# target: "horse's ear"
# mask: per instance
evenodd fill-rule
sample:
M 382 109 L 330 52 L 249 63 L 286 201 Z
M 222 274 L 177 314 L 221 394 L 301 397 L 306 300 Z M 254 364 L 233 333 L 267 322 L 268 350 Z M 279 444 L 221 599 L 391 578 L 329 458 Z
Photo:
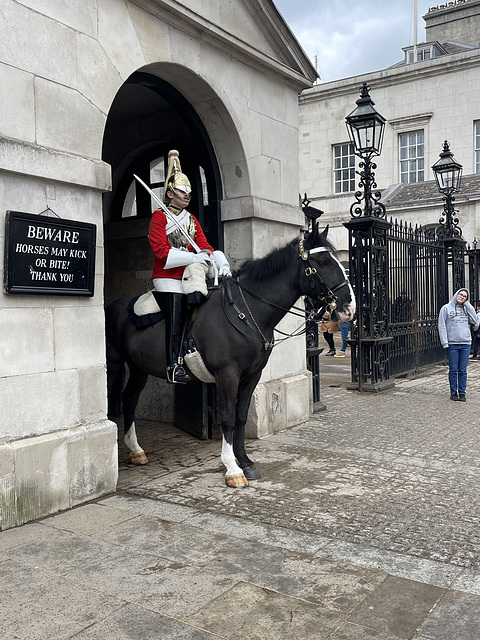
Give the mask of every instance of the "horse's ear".
M 319 236 L 324 242 L 325 240 L 326 242 L 329 229 L 329 225 L 327 225 L 324 230 Z
M 306 243 L 307 248 L 311 248 L 316 247 L 320 245 L 324 245 L 326 241 L 327 236 L 329 227 L 326 227 L 323 232 L 320 232 L 319 227 L 318 221 L 314 221 L 312 225 L 312 230 L 307 238 Z

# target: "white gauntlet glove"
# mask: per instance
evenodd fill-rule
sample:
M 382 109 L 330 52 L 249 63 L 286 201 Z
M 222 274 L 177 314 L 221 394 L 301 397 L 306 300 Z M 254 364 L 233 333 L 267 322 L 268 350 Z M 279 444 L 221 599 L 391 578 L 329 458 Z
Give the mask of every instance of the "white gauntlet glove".
M 213 252 L 213 256 L 214 260 L 219 272 L 219 275 L 223 277 L 231 277 L 231 272 L 229 264 L 223 252 L 218 250 Z
M 212 257 L 206 252 L 202 252 L 198 254 L 194 254 L 193 252 L 186 251 L 174 248 L 170 248 L 165 266 L 165 269 L 178 268 L 176 267 L 186 266 L 194 262 L 201 263 L 208 268 L 212 263 Z
M 211 266 L 213 263 L 212 257 L 205 251 L 193 255 L 192 263 L 199 263 L 203 264 L 207 268 Z

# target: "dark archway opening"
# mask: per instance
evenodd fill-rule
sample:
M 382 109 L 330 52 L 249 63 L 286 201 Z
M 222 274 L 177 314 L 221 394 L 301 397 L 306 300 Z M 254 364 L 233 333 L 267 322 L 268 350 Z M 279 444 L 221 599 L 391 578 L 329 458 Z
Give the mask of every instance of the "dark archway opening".
M 171 84 L 152 74 L 137 72 L 128 79 L 118 92 L 112 104 L 106 124 L 102 154 L 102 159 L 112 166 L 112 192 L 104 195 L 105 267 L 105 304 L 125 294 L 137 295 L 152 289 L 151 275 L 153 264 L 153 256 L 148 241 L 148 226 L 152 211 L 157 207 L 143 187 L 134 180 L 133 174 L 137 175 L 162 198 L 168 153 L 172 148 L 179 151 L 182 170 L 189 178 L 192 186 L 192 200 L 188 208 L 199 220 L 210 243 L 216 248 L 223 249 L 223 235 L 220 210 L 222 192 L 219 168 L 209 136 L 197 113 L 179 90 Z M 150 380 L 142 396 L 137 416 L 149 420 L 171 423 L 201 438 L 211 437 L 214 394 L 205 384 L 191 383 L 185 386 L 171 385 L 159 380 Z

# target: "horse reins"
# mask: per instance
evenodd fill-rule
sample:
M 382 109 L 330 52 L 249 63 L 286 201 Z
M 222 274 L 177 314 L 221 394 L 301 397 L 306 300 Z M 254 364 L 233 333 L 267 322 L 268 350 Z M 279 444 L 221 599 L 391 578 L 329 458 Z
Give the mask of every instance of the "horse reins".
M 244 289 L 250 293 L 252 293 L 249 290 L 241 285 L 238 279 L 234 279 L 231 277 L 223 278 L 222 301 L 225 314 L 231 325 L 242 333 L 246 334 L 233 324 L 228 316 L 225 306 L 225 292 L 229 302 L 237 314 L 237 317 L 249 327 L 254 333 L 257 332 L 264 347 L 265 351 L 274 346 L 273 341 L 273 335 L 271 340 L 268 341 L 260 329 L 243 295 L 242 289 Z M 231 290 L 231 280 L 239 287 L 242 299 L 253 322 L 253 324 L 235 303 Z
M 251 290 L 240 282 L 238 278 L 227 277 L 223 279 L 222 298 L 225 315 L 231 324 L 239 331 L 243 333 L 239 328 L 234 325 L 228 317 L 225 306 L 225 292 L 229 302 L 237 314 L 237 317 L 249 327 L 253 332 L 258 334 L 265 350 L 274 347 L 273 336 L 271 340 L 267 340 L 256 321 L 243 295 L 243 291 L 245 291 L 257 299 L 269 305 L 291 314 L 302 317 L 306 321 L 319 314 L 321 309 L 322 314 L 327 310 L 330 312 L 335 311 L 337 298 L 334 293 L 344 286 L 349 286 L 348 279 L 345 279 L 333 287 L 329 287 L 321 277 L 317 270 L 310 261 L 309 255 L 323 251 L 330 251 L 325 247 L 320 247 L 310 250 L 304 250 L 303 240 L 299 241 L 299 257 L 307 263 L 304 274 L 308 277 L 314 276 L 310 282 L 311 289 L 315 287 L 315 278 L 319 281 L 320 285 L 325 291 L 316 297 L 320 302 L 318 309 L 313 309 L 308 318 L 305 319 L 305 310 L 295 306 L 287 309 L 268 300 Z M 252 323 L 234 302 L 230 282 L 234 282 L 238 287 L 243 301 L 252 321 Z M 276 329 L 280 333 L 288 337 L 292 337 L 296 335 L 302 335 L 306 329 L 304 329 L 298 333 L 286 334 Z M 292 308 L 302 313 L 297 313 L 291 312 Z

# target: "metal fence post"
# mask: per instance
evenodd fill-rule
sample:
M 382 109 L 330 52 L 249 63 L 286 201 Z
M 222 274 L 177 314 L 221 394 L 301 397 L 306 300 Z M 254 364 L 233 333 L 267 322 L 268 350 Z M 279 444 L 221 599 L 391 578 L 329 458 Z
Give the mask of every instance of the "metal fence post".
M 392 338 L 388 330 L 388 255 L 387 232 L 392 224 L 383 218 L 369 216 L 356 218 L 343 224 L 349 231 L 349 260 L 350 278 L 355 292 L 357 309 L 357 320 L 354 324 L 350 341 L 352 357 L 351 365 L 352 383 L 351 387 L 363 391 L 380 391 L 394 386 L 394 382 L 390 380 L 389 357 Z

